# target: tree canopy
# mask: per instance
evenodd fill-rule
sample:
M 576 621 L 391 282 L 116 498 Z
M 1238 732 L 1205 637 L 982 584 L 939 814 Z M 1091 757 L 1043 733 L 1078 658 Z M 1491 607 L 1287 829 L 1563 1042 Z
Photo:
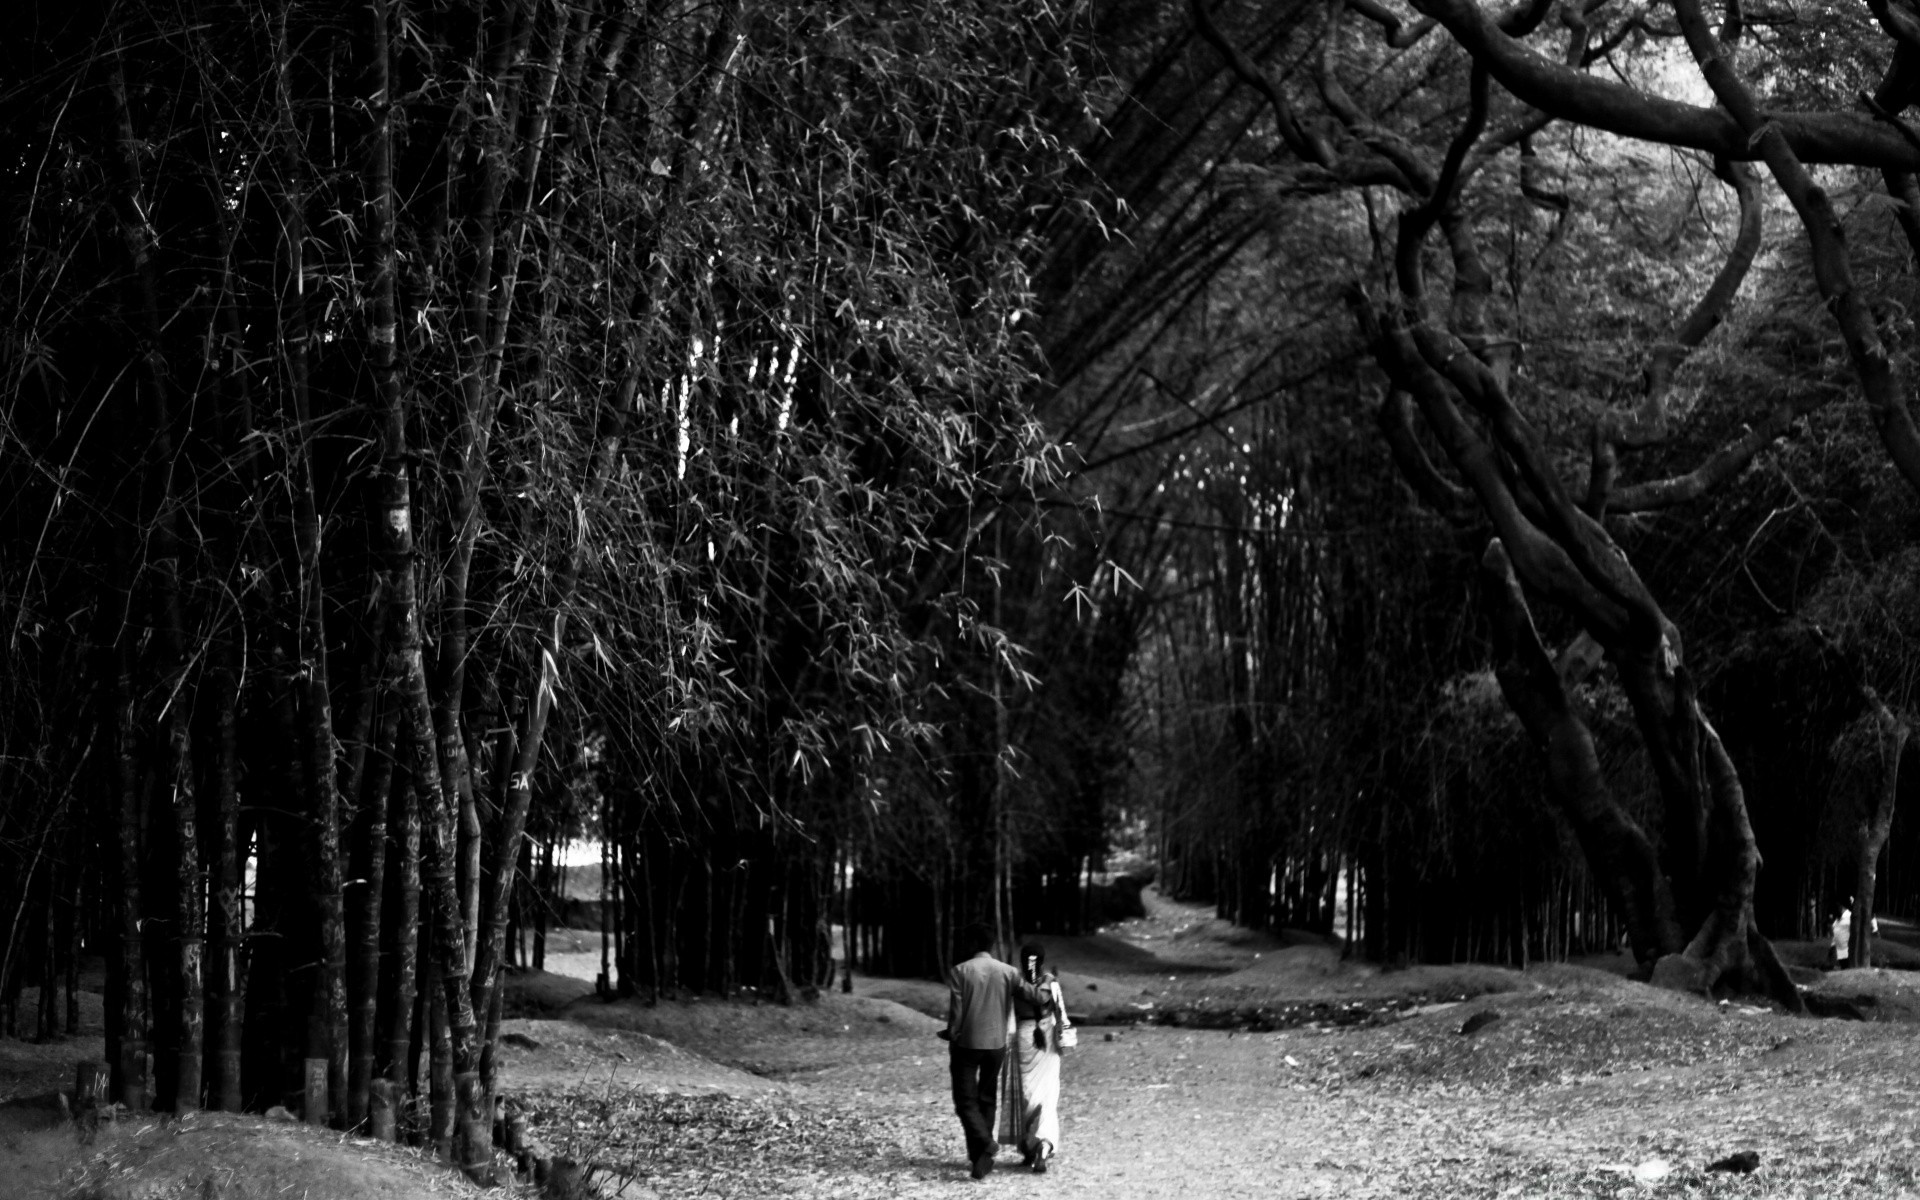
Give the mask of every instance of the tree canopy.
M 1920 83 L 1920 19 L 1901 4 L 1704 9 L 1613 0 L 1068 3 L 374 1 L 356 8 L 281 3 L 36 4 L 0 57 L 2 599 L 1 1004 L 38 985 L 45 1033 L 86 955 L 107 953 L 113 1093 L 132 1105 L 262 1107 L 302 1096 L 337 1125 L 424 1137 L 479 1174 L 486 1162 L 502 974 L 559 909 L 557 851 L 570 840 L 600 847 L 606 994 L 758 991 L 792 1001 L 854 969 L 936 974 L 961 923 L 985 917 L 1005 936 L 1097 924 L 1114 869 L 1134 860 L 1249 926 L 1317 928 L 1378 959 L 1557 957 L 1628 941 L 1644 975 L 1674 988 L 1797 995 L 1770 939 L 1805 932 L 1839 893 L 1911 904 L 1898 807 L 1913 697 L 1913 536 L 1920 444 L 1907 403 L 1920 138 L 1900 117 Z

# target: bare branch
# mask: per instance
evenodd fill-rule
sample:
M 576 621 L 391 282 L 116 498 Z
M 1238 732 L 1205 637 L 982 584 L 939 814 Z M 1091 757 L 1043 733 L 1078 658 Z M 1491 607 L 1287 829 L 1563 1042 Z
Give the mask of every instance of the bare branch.
M 1225 58 L 1238 77 L 1262 94 L 1272 107 L 1281 137 L 1299 158 L 1331 170 L 1336 157 L 1324 141 L 1311 133 L 1299 120 L 1284 91 L 1268 72 L 1225 36 L 1208 11 L 1205 0 L 1190 0 L 1199 33 Z
M 1275 115 L 1276 124 L 1282 138 L 1297 157 L 1326 171 L 1331 176 L 1352 186 L 1389 186 L 1410 194 L 1421 193 L 1396 163 L 1378 155 L 1352 157 L 1337 155 L 1325 139 L 1308 129 L 1299 119 L 1284 90 L 1271 75 L 1224 35 L 1206 8 L 1206 0 L 1191 0 L 1191 7 L 1203 38 L 1222 54 L 1238 78 L 1266 98 Z
M 1676 9 L 1691 52 L 1719 102 L 1763 158 L 1805 225 L 1811 243 L 1814 279 L 1824 300 L 1836 319 L 1885 446 L 1897 469 L 1915 491 L 1920 491 L 1920 432 L 1906 406 L 1904 387 L 1852 273 L 1843 228 L 1824 189 L 1815 184 L 1794 141 L 1777 116 L 1762 111 L 1709 30 L 1697 0 L 1676 0 Z M 1898 138 L 1908 154 L 1920 158 L 1920 151 Z
M 1469 154 L 1485 129 L 1489 110 L 1489 76 L 1483 67 L 1476 62 L 1470 70 L 1468 114 L 1461 128 L 1450 143 L 1431 194 L 1422 208 L 1428 223 L 1437 218 L 1442 209 L 1452 204 L 1463 182 L 1463 169 Z
M 1410 397 L 1405 391 L 1391 387 L 1375 411 L 1375 419 L 1387 443 L 1392 457 L 1414 491 L 1433 508 L 1449 520 L 1457 522 L 1463 519 L 1473 502 L 1471 493 L 1442 474 L 1419 443 L 1412 426 Z
M 1550 245 L 1562 236 L 1573 209 L 1573 200 L 1569 194 L 1546 187 L 1543 181 L 1544 169 L 1531 142 L 1531 137 L 1520 139 L 1521 170 L 1519 178 L 1522 195 L 1537 207 L 1556 215 L 1554 229 L 1548 240 Z
M 1885 106 L 1874 95 L 1861 91 L 1858 97 L 1879 121 L 1884 122 L 1896 131 L 1916 150 L 1920 150 L 1920 134 L 1915 131 Z
M 1685 474 L 1624 487 L 1605 495 L 1605 511 L 1619 513 L 1648 511 L 1673 506 L 1699 498 L 1740 473 L 1762 449 L 1789 432 L 1793 423 L 1808 413 L 1824 405 L 1831 396 L 1828 392 L 1794 403 L 1781 404 L 1772 409 L 1764 419 Z
M 1889 195 L 1899 202 L 1894 209 L 1894 216 L 1916 258 L 1920 258 L 1920 182 L 1912 172 L 1887 171 L 1882 173 Z
M 1386 32 L 1386 44 L 1393 49 L 1406 49 L 1416 44 L 1438 25 L 1431 17 L 1408 22 L 1377 0 L 1347 0 L 1347 7 L 1359 15 L 1380 25 Z
M 1438 184 L 1428 163 L 1403 136 L 1378 124 L 1353 101 L 1339 80 L 1334 59 L 1337 40 L 1331 25 L 1321 41 L 1315 81 L 1325 105 L 1345 126 L 1352 136 L 1397 167 L 1413 186 L 1409 190 L 1417 195 L 1432 196 L 1438 191 Z
M 1597 419 L 1592 432 L 1592 459 L 1585 510 L 1594 515 L 1636 507 L 1655 507 L 1697 497 L 1702 491 L 1737 474 L 1760 448 L 1787 429 L 1794 415 L 1771 414 L 1758 428 L 1774 430 L 1755 441 L 1757 431 L 1722 451 L 1691 473 L 1635 489 L 1636 500 L 1623 505 L 1610 498 L 1620 447 L 1646 447 L 1671 436 L 1671 412 L 1666 403 L 1676 370 L 1723 320 L 1760 247 L 1763 231 L 1763 205 L 1758 183 L 1749 167 L 1722 159 L 1715 163 L 1715 174 L 1735 189 L 1740 205 L 1738 230 L 1719 272 L 1669 341 L 1655 347 L 1642 374 L 1641 402 L 1631 414 L 1615 408 Z
M 1898 43 L 1916 49 L 1920 49 L 1920 19 L 1903 7 L 1891 4 L 1886 0 L 1867 0 L 1867 7 L 1884 32 Z

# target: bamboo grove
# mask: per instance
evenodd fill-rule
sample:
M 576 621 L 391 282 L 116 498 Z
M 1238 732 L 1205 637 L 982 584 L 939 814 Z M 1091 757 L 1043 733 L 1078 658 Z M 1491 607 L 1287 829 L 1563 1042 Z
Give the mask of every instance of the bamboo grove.
M 607 835 L 622 989 L 802 991 L 829 983 L 828 908 L 857 853 L 869 894 L 887 878 L 947 878 L 940 805 L 951 765 L 997 761 L 993 696 L 1020 678 L 1010 643 L 988 620 L 994 526 L 1052 478 L 1059 457 L 1029 414 L 1032 230 L 1074 213 L 1074 160 L 1042 116 L 1075 105 L 1070 24 L 1024 7 L 620 3 L 212 3 L 35 4 L 5 52 L 4 638 L 5 995 L 41 983 L 40 1030 L 72 1025 L 81 952 L 106 948 L 111 1096 L 137 1108 L 296 1106 L 317 1071 L 334 1125 L 424 1138 L 476 1171 L 486 1162 L 508 927 L 525 918 L 530 841 Z M 899 926 L 901 957 L 938 956 L 932 919 Z M 958 712 L 958 750 L 942 749 L 933 721 Z M 991 862 L 967 903 L 1012 878 Z
M 1479 565 L 1490 523 L 1408 398 L 1435 387 L 1383 299 L 1433 283 L 1517 332 L 1475 344 L 1507 374 L 1474 394 L 1522 402 L 1547 433 L 1528 442 L 1515 408 L 1446 426 L 1496 498 L 1532 463 L 1541 486 L 1603 444 L 1599 515 L 1565 513 L 1690 631 L 1691 673 L 1639 701 L 1712 707 L 1766 863 L 1729 928 L 1799 933 L 1842 884 L 1910 906 L 1918 841 L 1896 813 L 1911 687 L 1910 501 L 1845 406 L 1808 260 L 1763 212 L 1747 175 L 1679 155 L 1662 178 L 1618 143 L 1489 91 L 1466 42 L 1512 50 L 1457 3 L 1403 26 L 1380 4 L 821 0 L 163 0 L 35 4 L 0 54 L 0 1021 L 0 1035 L 76 1029 L 102 955 L 113 1098 L 175 1110 L 308 1105 L 335 1125 L 428 1143 L 479 1175 L 488 1163 L 504 973 L 555 910 L 556 847 L 600 844 L 602 902 L 576 917 L 606 933 L 604 997 L 743 992 L 795 1000 L 864 971 L 935 975 L 960 923 L 1073 934 L 1106 917 L 1112 849 L 1140 849 L 1166 888 L 1249 926 L 1337 932 L 1369 957 L 1522 961 L 1614 946 L 1631 915 L 1549 781 L 1522 716 L 1576 712 L 1617 825 L 1659 826 L 1662 789 L 1697 800 L 1695 780 L 1647 745 L 1699 731 L 1645 722 L 1573 615 L 1545 605 L 1531 639 L 1566 647 L 1567 704 L 1516 705 L 1525 595 Z M 1908 271 L 1900 230 L 1869 205 L 1848 217 L 1877 280 Z M 1646 23 L 1590 5 L 1571 45 L 1659 50 Z M 1647 397 L 1690 417 L 1640 441 L 1621 412 Z M 1500 278 L 1424 243 L 1437 228 L 1464 247 L 1504 247 Z M 1596 210 L 1637 214 L 1654 233 L 1595 225 Z M 1520 437 L 1482 462 L 1465 434 Z M 1884 283 L 1885 314 L 1917 301 Z

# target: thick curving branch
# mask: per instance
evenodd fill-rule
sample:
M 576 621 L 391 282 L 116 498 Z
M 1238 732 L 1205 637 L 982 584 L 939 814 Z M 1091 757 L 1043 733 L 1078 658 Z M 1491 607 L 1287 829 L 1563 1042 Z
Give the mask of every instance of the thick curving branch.
M 1894 214 L 1912 253 L 1920 260 L 1920 178 L 1909 172 L 1886 171 L 1882 173 L 1888 194 L 1900 203 L 1896 206 Z
M 1375 419 L 1396 465 L 1415 493 L 1450 522 L 1462 523 L 1473 508 L 1474 498 L 1471 492 L 1445 476 L 1434 463 L 1419 442 L 1412 425 L 1412 400 L 1406 391 L 1390 387 L 1375 411 Z
M 1920 93 L 1920 44 L 1900 37 L 1881 81 L 1871 94 L 1861 93 L 1862 103 L 1875 117 L 1888 125 L 1920 149 L 1919 136 L 1898 116 Z M 1920 187 L 1913 172 L 1883 168 L 1882 175 L 1889 195 L 1899 202 L 1894 211 L 1894 216 L 1916 258 L 1920 258 Z M 1915 20 L 1902 9 L 1902 13 L 1910 23 Z
M 1485 128 L 1489 110 L 1489 80 L 1486 72 L 1475 65 L 1471 71 L 1469 112 L 1450 144 L 1424 202 L 1404 211 L 1399 218 L 1394 269 L 1404 295 L 1417 302 L 1424 293 L 1424 280 L 1420 257 L 1426 237 L 1436 223 L 1447 217 L 1450 229 L 1466 226 L 1457 202 L 1465 181 L 1468 158 Z M 1462 278 L 1461 255 L 1456 251 L 1456 297 L 1464 289 L 1477 289 L 1483 294 L 1491 294 L 1491 276 L 1469 251 L 1464 269 L 1471 278 Z M 1470 309 L 1470 320 L 1484 308 L 1484 304 Z
M 1507 386 L 1516 342 L 1511 338 L 1496 335 L 1492 330 L 1487 315 L 1493 300 L 1494 277 L 1480 252 L 1478 240 L 1471 223 L 1458 204 L 1450 205 L 1443 217 L 1442 227 L 1453 266 L 1453 300 L 1450 320 L 1454 336 L 1491 370 L 1495 382 L 1503 389 Z
M 1280 136 L 1295 156 L 1325 172 L 1332 179 L 1349 186 L 1388 186 L 1409 194 L 1419 194 L 1419 190 L 1395 162 L 1379 154 L 1354 156 L 1337 154 L 1329 142 L 1302 122 L 1283 88 L 1270 74 L 1225 35 L 1207 9 L 1206 0 L 1189 0 L 1201 36 L 1223 56 L 1235 75 L 1265 98 L 1272 109 Z
M 1473 428 L 1462 412 L 1463 397 L 1454 382 L 1434 367 L 1401 313 L 1392 306 L 1376 307 L 1356 292 L 1351 298 L 1360 325 L 1393 387 L 1410 394 L 1445 455 L 1473 493 L 1527 584 L 1573 611 L 1604 645 L 1630 638 L 1636 623 L 1636 609 L 1594 584 L 1563 545 L 1537 522 L 1541 505 L 1524 503 L 1507 477 L 1505 466 L 1509 460 Z M 1456 341 L 1459 355 L 1471 357 Z
M 1715 729 L 1701 715 L 1699 757 L 1707 791 L 1707 803 L 1702 812 L 1702 854 L 1717 866 L 1719 876 L 1711 881 L 1705 897 L 1705 916 L 1683 953 L 1667 956 L 1657 963 L 1651 981 L 1660 986 L 1706 994 L 1729 973 L 1748 964 L 1753 927 L 1752 896 L 1762 860 L 1748 818 L 1738 774 Z
M 1759 422 L 1688 472 L 1615 490 L 1619 451 L 1626 447 L 1639 448 L 1667 439 L 1672 433 L 1672 414 L 1667 402 L 1676 370 L 1722 322 L 1749 271 L 1762 242 L 1764 205 L 1757 177 L 1748 165 L 1721 157 L 1714 162 L 1714 174 L 1735 191 L 1739 206 L 1737 229 L 1722 268 L 1668 341 L 1654 348 L 1642 373 L 1640 400 L 1632 411 L 1614 409 L 1596 420 L 1591 434 L 1592 454 L 1586 509 L 1596 517 L 1608 512 L 1646 511 L 1692 501 L 1740 473 L 1765 446 L 1787 433 L 1795 419 L 1825 403 L 1829 393 L 1814 393 L 1797 402 L 1777 405 Z M 1738 0 L 1729 0 L 1717 41 L 1724 51 L 1736 46 L 1744 22 Z
M 1470 224 L 1456 205 L 1448 204 L 1441 216 L 1454 262 L 1453 333 L 1440 329 L 1421 314 L 1420 242 L 1426 232 L 1414 209 L 1403 215 L 1395 259 L 1403 301 L 1400 313 L 1380 318 L 1361 305 L 1362 323 L 1395 384 L 1412 394 L 1456 467 L 1483 503 L 1529 584 L 1569 606 L 1605 645 L 1643 652 L 1664 642 L 1666 626 L 1659 607 L 1603 527 L 1574 504 L 1537 431 L 1514 407 L 1483 319 L 1492 279 L 1481 260 Z M 1499 452 L 1466 426 L 1458 407 L 1462 400 L 1478 411 Z
M 1346 8 L 1378 25 L 1385 31 L 1385 42 L 1391 49 L 1406 49 L 1415 45 L 1438 26 L 1431 17 L 1409 22 L 1377 0 L 1346 0 Z
M 1503 542 L 1491 541 L 1480 564 L 1482 602 L 1491 622 L 1495 673 L 1507 702 L 1546 760 L 1550 794 L 1567 820 L 1612 902 L 1625 917 L 1634 954 L 1645 965 L 1682 948 L 1684 938 L 1675 916 L 1674 899 L 1650 838 L 1613 796 L 1600 765 L 1592 735 L 1569 695 L 1568 682 L 1544 648 Z
M 1920 19 L 1903 7 L 1892 4 L 1887 0 L 1867 0 L 1867 7 L 1884 32 L 1898 44 L 1914 49 L 1920 49 Z
M 1549 240 L 1554 242 L 1561 236 L 1574 207 L 1574 202 L 1568 193 L 1547 187 L 1543 177 L 1546 169 L 1541 164 L 1530 135 L 1519 140 L 1521 163 L 1519 184 L 1522 195 L 1536 207 L 1555 215 L 1554 231 Z
M 1332 26 L 1339 19 L 1341 7 L 1337 2 L 1330 11 L 1328 34 L 1321 38 L 1314 76 L 1315 85 L 1325 106 L 1341 123 L 1352 137 L 1395 166 L 1411 184 L 1411 192 L 1428 197 L 1437 193 L 1437 182 L 1431 167 L 1418 150 L 1402 135 L 1379 124 L 1352 99 L 1339 79 L 1335 57 L 1337 42 Z
M 1794 402 L 1776 405 L 1763 419 L 1713 453 L 1690 472 L 1620 488 L 1606 495 L 1605 512 L 1630 513 L 1657 510 L 1697 500 L 1740 473 L 1767 445 L 1788 434 L 1795 422 L 1827 403 L 1832 394 L 1822 392 Z
M 1715 174 L 1735 190 L 1739 203 L 1739 225 L 1727 255 L 1716 276 L 1668 341 L 1656 346 L 1642 372 L 1639 402 L 1632 411 L 1613 409 L 1597 419 L 1591 432 L 1592 457 L 1585 508 L 1594 516 L 1624 509 L 1612 500 L 1621 447 L 1642 448 L 1668 438 L 1672 432 L 1672 414 L 1667 402 L 1676 370 L 1722 322 L 1751 267 L 1762 242 L 1764 205 L 1757 180 L 1748 165 L 1721 159 L 1715 162 Z M 1745 436 L 1697 470 L 1669 483 L 1673 485 L 1640 491 L 1640 497 L 1671 496 L 1665 503 L 1677 503 L 1693 486 L 1714 484 L 1736 473 L 1766 443 L 1786 429 L 1782 423 L 1777 430 L 1762 437 Z M 1747 446 L 1746 457 L 1731 465 L 1726 452 Z M 1777 425 L 1772 413 L 1762 426 Z
M 1206 0 L 1191 0 L 1190 6 L 1200 33 L 1226 60 L 1237 76 L 1263 96 L 1273 111 L 1278 132 L 1290 150 L 1302 160 L 1332 172 L 1338 160 L 1330 145 L 1307 127 L 1300 119 L 1284 90 L 1275 79 L 1223 33 L 1207 8 Z
M 1761 156 L 1744 124 L 1727 109 L 1698 106 L 1645 94 L 1627 85 L 1595 77 L 1544 56 L 1504 33 L 1495 19 L 1472 0 L 1415 0 L 1415 9 L 1438 20 L 1473 57 L 1484 64 L 1495 79 L 1522 102 L 1559 118 L 1638 140 L 1697 149 L 1736 161 L 1751 161 Z M 1920 151 L 1877 122 L 1852 113 L 1769 112 L 1767 121 L 1802 163 L 1840 163 L 1903 170 L 1920 170 Z
M 1722 323 L 1760 248 L 1763 232 L 1763 205 L 1757 180 L 1747 164 L 1720 159 L 1714 163 L 1715 174 L 1736 191 L 1739 205 L 1738 229 L 1726 259 L 1710 285 L 1669 341 L 1654 349 L 1643 375 L 1643 395 L 1639 421 L 1656 427 L 1663 426 L 1670 417 L 1665 402 L 1675 370 Z
M 1763 112 L 1712 35 L 1698 0 L 1676 0 L 1676 10 L 1686 42 L 1711 90 L 1751 146 L 1755 147 L 1806 227 L 1811 245 L 1815 283 L 1835 318 L 1883 442 L 1897 470 L 1913 490 L 1920 493 L 1920 431 L 1905 403 L 1904 388 L 1866 301 L 1854 279 L 1842 225 L 1825 190 L 1816 184 L 1804 163 L 1809 161 L 1776 115 Z M 1885 132 L 1918 157 L 1920 152 L 1898 133 Z M 1906 164 L 1862 163 L 1910 170 Z
M 1574 504 L 1536 429 L 1518 412 L 1493 370 L 1458 341 L 1427 325 L 1412 328 L 1410 337 L 1424 361 L 1476 409 L 1540 507 L 1545 535 L 1550 536 L 1593 593 L 1606 598 L 1608 612 L 1617 611 L 1626 619 L 1616 627 L 1592 623 L 1599 614 L 1576 607 L 1608 649 L 1657 646 L 1665 637 L 1665 621 L 1656 602 L 1603 527 Z M 1543 584 L 1528 575 L 1528 583 L 1540 588 Z
M 1430 228 L 1444 210 L 1453 206 L 1465 181 L 1464 171 L 1469 155 L 1481 138 L 1488 119 L 1490 99 L 1490 82 L 1488 73 L 1476 62 L 1469 72 L 1469 111 L 1460 129 L 1450 142 L 1430 195 L 1416 211 L 1426 227 Z

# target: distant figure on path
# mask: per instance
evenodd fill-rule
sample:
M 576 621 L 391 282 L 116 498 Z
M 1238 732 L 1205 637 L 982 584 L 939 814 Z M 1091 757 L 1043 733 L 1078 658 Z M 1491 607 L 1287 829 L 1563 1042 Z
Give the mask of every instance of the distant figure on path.
M 1846 969 L 1850 955 L 1850 940 L 1854 897 L 1850 896 L 1830 928 L 1831 946 L 1830 963 L 1833 969 Z M 1871 918 L 1870 932 L 1877 934 L 1878 930 L 1877 918 Z
M 1019 970 L 992 957 L 993 930 L 975 922 L 962 929 L 959 948 L 969 956 L 951 969 L 948 1021 L 939 1035 L 950 1042 L 950 1065 L 954 1106 L 963 1128 L 972 1179 L 983 1180 L 994 1167 L 996 1101 L 1016 996 L 1037 1007 L 1050 1003 L 1051 993 L 1022 979 Z
M 1060 1140 L 1059 1104 L 1062 1061 L 1062 1037 L 1072 1030 L 1057 977 L 1046 968 L 1044 947 L 1031 942 L 1019 950 L 1021 979 L 1046 991 L 1047 1002 L 1036 1005 L 1023 996 L 1014 999 L 1016 1026 L 1013 1040 L 1018 1068 L 1009 1071 L 999 1141 L 1020 1148 L 1026 1168 L 1044 1174 Z

